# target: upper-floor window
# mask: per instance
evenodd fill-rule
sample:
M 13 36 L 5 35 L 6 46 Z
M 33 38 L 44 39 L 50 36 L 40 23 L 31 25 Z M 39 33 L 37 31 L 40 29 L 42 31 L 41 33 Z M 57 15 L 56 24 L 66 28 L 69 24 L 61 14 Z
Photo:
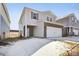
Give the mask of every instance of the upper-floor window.
M 48 17 L 47 16 L 47 21 L 50 21 L 51 23 L 52 19 L 53 18 Z
M 38 13 L 31 12 L 31 19 L 37 19 L 38 21 Z
M 73 16 L 72 18 L 72 22 L 75 22 L 75 20 Z
M 51 23 L 52 22 L 52 18 L 50 18 Z
M 74 17 L 72 17 L 72 22 L 77 23 L 77 19 Z
M 49 21 L 49 17 L 47 17 L 47 21 Z

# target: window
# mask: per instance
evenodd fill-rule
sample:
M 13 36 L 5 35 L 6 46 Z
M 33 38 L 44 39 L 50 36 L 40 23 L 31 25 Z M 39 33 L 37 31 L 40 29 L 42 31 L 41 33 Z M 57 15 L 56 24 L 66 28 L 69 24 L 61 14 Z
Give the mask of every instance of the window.
M 75 20 L 73 16 L 72 18 L 72 22 L 75 22 Z
M 74 17 L 72 17 L 72 22 L 77 23 L 77 19 Z
M 47 16 L 47 21 L 50 21 L 51 23 L 52 19 L 53 18 L 48 17 Z
M 47 21 L 49 21 L 49 17 L 47 17 Z
M 38 21 L 38 13 L 31 12 L 31 19 L 37 19 Z
M 52 22 L 52 18 L 50 18 L 51 23 Z

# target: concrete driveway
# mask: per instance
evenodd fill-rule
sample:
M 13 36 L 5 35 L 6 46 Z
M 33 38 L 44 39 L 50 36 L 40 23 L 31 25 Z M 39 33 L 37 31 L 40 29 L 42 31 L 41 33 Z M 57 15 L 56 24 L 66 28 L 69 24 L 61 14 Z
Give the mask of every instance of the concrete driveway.
M 0 49 L 0 55 L 11 56 L 27 56 L 31 55 L 37 51 L 39 49 L 45 45 L 52 41 L 52 40 L 45 39 L 37 38 L 31 38 L 29 39 L 24 40 L 20 40 L 16 42 L 15 42 L 10 46 L 2 46 Z

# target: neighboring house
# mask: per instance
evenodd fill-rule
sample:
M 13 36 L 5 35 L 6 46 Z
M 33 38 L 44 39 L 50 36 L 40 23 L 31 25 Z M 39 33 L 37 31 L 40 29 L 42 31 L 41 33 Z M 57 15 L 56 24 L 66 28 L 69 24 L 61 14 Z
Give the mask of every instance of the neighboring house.
M 9 36 L 10 25 L 10 21 L 8 11 L 6 5 L 7 4 L 0 3 L 0 38 L 2 39 L 10 37 Z
M 19 30 L 10 30 L 10 38 L 13 38 L 20 37 Z
M 70 14 L 67 16 L 57 20 L 57 22 L 58 22 L 64 25 L 63 32 L 64 37 L 65 36 L 78 35 L 79 35 L 79 22 L 74 13 Z
M 59 23 L 56 22 L 56 18 L 58 18 L 50 11 L 40 11 L 29 8 L 27 8 L 25 7 L 22 12 L 19 22 L 20 35 L 22 35 L 24 37 L 33 37 L 31 36 L 36 37 L 62 37 L 62 31 L 63 25 Z

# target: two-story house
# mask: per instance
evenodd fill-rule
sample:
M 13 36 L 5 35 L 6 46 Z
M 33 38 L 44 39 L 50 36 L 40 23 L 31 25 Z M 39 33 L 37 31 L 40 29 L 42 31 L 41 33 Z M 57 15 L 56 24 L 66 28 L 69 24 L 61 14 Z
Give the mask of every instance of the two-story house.
M 64 37 L 65 36 L 78 35 L 79 35 L 79 22 L 77 18 L 74 13 L 72 13 L 62 18 L 57 20 L 57 22 L 58 22 L 64 25 L 63 32 Z
M 63 24 L 61 24 L 57 22 L 56 23 L 56 19 L 57 17 L 50 11 L 40 11 L 33 9 L 24 7 L 24 8 L 21 15 L 19 22 L 20 35 L 24 37 L 32 37 L 30 36 L 37 37 L 62 37 L 62 32 Z
M 2 38 L 8 38 L 9 36 L 10 25 L 10 21 L 8 11 L 6 5 L 7 4 L 0 3 L 0 38 L 4 39 Z

